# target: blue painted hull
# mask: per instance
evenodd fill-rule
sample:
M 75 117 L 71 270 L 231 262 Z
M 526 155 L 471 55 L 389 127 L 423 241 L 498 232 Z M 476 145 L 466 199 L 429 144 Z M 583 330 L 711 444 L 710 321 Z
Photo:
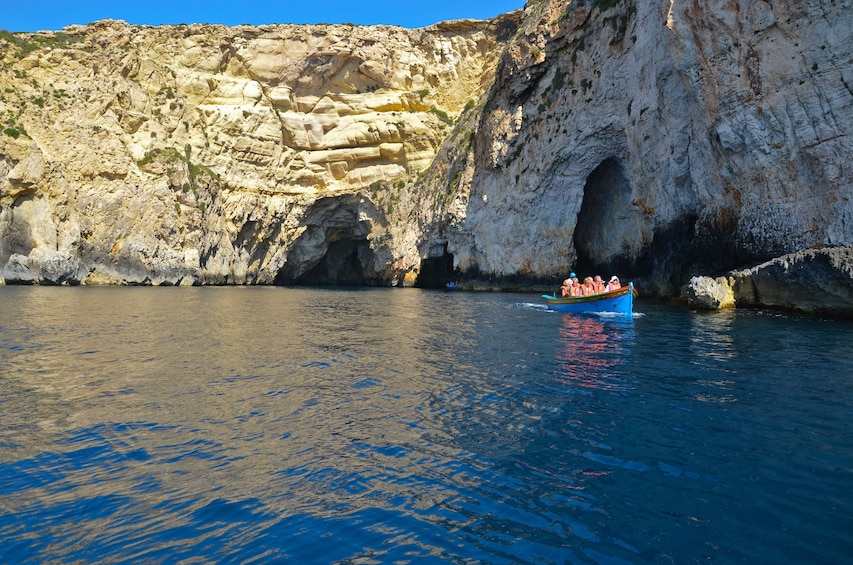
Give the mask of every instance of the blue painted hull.
M 565 298 L 546 295 L 541 295 L 546 302 L 548 309 L 561 312 L 580 314 L 581 313 L 614 313 L 632 315 L 634 294 L 633 283 L 629 283 L 627 286 L 613 292 L 585 297 L 574 298 L 570 297 Z

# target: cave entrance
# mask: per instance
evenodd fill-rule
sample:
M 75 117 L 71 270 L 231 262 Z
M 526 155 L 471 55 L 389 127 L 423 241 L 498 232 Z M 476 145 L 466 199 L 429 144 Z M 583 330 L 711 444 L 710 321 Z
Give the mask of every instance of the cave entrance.
M 306 212 L 301 221 L 305 229 L 288 251 L 285 263 L 275 278 L 275 283 L 283 285 L 369 286 L 386 284 L 386 273 L 376 271 L 377 257 L 368 237 L 372 230 L 372 222 L 364 217 L 379 217 L 379 212 L 370 201 L 355 195 L 337 196 L 318 199 Z
M 453 266 L 454 255 L 448 252 L 448 243 L 444 238 L 440 238 L 434 242 L 429 251 L 428 257 L 421 261 L 419 274 L 415 283 L 415 287 L 422 288 L 444 288 L 446 284 L 456 278 Z
M 625 236 L 636 237 L 636 233 L 630 235 L 632 206 L 631 199 L 631 186 L 623 166 L 617 158 L 608 158 L 601 162 L 589 175 L 584 187 L 583 198 L 574 233 L 573 242 L 577 257 L 574 270 L 578 272 L 581 277 L 594 274 L 606 275 L 624 269 L 626 257 L 621 253 Z
M 294 284 L 312 285 L 368 286 L 371 282 L 365 277 L 363 260 L 368 258 L 372 253 L 367 241 L 341 240 L 330 244 L 326 252 L 318 263 L 314 267 L 294 281 Z
M 363 238 L 352 237 L 353 234 L 343 235 L 329 233 L 337 230 L 323 230 L 327 232 L 322 238 L 322 245 L 309 245 L 299 241 L 290 253 L 288 263 L 277 275 L 275 282 L 282 285 L 331 286 L 370 286 L 378 283 L 369 274 L 369 266 L 373 262 L 374 254 L 368 241 Z M 307 241 L 312 242 L 313 238 L 309 237 Z

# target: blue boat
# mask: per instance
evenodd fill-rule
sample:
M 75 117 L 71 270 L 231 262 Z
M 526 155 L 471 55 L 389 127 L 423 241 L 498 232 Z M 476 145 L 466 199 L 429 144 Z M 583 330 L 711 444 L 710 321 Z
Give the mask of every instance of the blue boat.
M 634 287 L 632 282 L 626 286 L 611 292 L 581 297 L 558 297 L 554 295 L 541 295 L 545 301 L 548 309 L 560 312 L 573 313 L 614 313 L 631 315 L 633 310 Z

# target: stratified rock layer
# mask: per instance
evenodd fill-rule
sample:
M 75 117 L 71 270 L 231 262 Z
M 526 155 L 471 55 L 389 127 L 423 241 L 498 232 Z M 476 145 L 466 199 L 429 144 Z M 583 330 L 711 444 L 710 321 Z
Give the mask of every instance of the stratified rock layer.
M 459 114 L 471 110 L 493 81 L 495 66 L 520 14 L 488 22 L 458 21 L 415 31 L 391 27 L 323 26 L 188 26 L 138 27 L 111 20 L 51 33 L 4 35 L 0 40 L 1 106 L 6 132 L 0 136 L 0 263 L 9 282 L 166 284 L 255 283 L 296 280 L 322 265 L 330 271 L 316 274 L 333 282 L 389 284 L 413 277 L 419 265 L 418 235 L 409 235 L 414 181 L 423 177 Z M 355 275 L 345 268 L 349 263 L 358 267 Z

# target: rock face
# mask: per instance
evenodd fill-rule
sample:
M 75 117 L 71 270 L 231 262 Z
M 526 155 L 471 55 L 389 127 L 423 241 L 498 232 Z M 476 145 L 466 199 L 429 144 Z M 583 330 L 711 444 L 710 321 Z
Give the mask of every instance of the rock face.
M 803 251 L 783 256 L 745 270 L 737 270 L 715 279 L 708 277 L 693 277 L 681 292 L 691 307 L 706 310 L 714 310 L 736 306 L 747 307 L 765 307 L 795 310 L 834 317 L 853 318 L 853 246 Z
M 752 268 L 731 273 L 730 279 L 738 306 L 757 306 L 793 309 L 837 317 L 853 318 L 853 246 L 803 251 L 778 258 Z
M 0 139 L 0 265 L 7 282 L 38 282 L 46 284 L 237 284 L 297 281 L 306 276 L 325 282 L 391 284 L 415 277 L 419 264 L 417 223 L 410 224 L 416 182 L 423 177 L 460 113 L 470 112 L 491 84 L 499 58 L 520 17 L 520 12 L 488 22 L 450 22 L 419 30 L 386 27 L 328 26 L 204 26 L 133 27 L 113 20 L 56 32 L 0 36 L 0 107 L 5 129 Z
M 853 4 L 849 1 L 670 2 L 589 0 L 528 2 L 525 22 L 505 53 L 475 140 L 476 156 L 466 217 L 454 225 L 449 248 L 468 277 L 507 278 L 520 274 L 545 280 L 561 280 L 569 270 L 633 278 L 642 292 L 674 297 L 692 275 L 721 272 L 811 247 L 846 245 L 853 242 L 853 169 L 848 165 L 853 149 Z
M 0 36 L 0 106 L 6 132 L 0 139 L 0 267 L 8 282 L 175 284 L 319 283 L 342 284 L 411 284 L 440 240 L 461 279 L 479 287 L 551 286 L 570 270 L 634 279 L 641 293 L 675 297 L 692 276 L 723 273 L 803 250 L 853 245 L 853 35 L 853 0 L 660 2 L 648 0 L 530 0 L 524 10 L 487 22 L 452 22 L 418 30 L 345 26 L 181 26 L 142 28 L 111 21 L 49 33 Z
M 724 277 L 713 278 L 705 276 L 697 276 L 691 278 L 690 282 L 682 289 L 682 295 L 693 308 L 704 310 L 717 310 L 735 307 L 736 303 L 733 291 L 729 280 Z

